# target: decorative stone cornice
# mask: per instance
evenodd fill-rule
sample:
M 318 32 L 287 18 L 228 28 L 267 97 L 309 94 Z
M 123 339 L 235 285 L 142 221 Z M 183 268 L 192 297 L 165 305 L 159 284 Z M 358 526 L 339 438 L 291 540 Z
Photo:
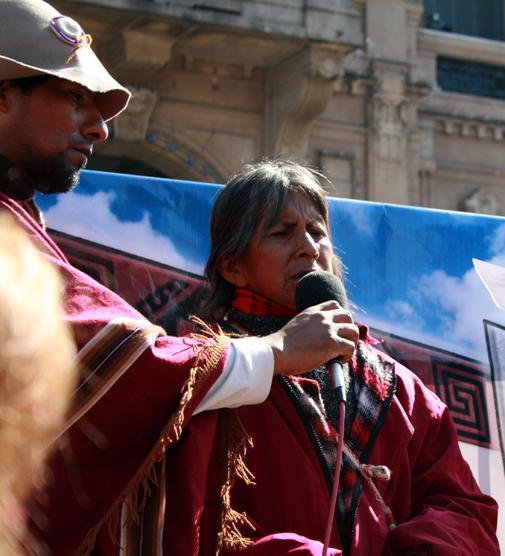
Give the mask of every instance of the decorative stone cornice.
M 490 121 L 462 116 L 441 114 L 427 110 L 421 110 L 420 115 L 431 118 L 435 121 L 438 132 L 448 135 L 476 139 L 486 141 L 505 141 L 505 121 Z
M 145 140 L 151 116 L 155 107 L 158 98 L 156 93 L 148 89 L 129 87 L 133 95 L 127 110 L 121 113 L 120 116 L 113 120 L 113 130 L 115 138 L 129 142 L 137 141 L 142 142 Z
M 108 67 L 114 73 L 120 73 L 126 71 L 131 75 L 142 77 L 162 68 L 172 58 L 172 48 L 176 39 L 167 33 L 153 31 L 148 28 L 124 28 L 115 41 L 110 41 L 106 52 Z
M 492 215 L 503 215 L 504 211 L 503 203 L 495 192 L 490 187 L 481 187 L 476 189 L 469 195 L 460 200 L 458 209 L 468 212 Z
M 284 154 L 294 156 L 306 156 L 307 148 L 310 131 L 315 118 L 323 112 L 333 91 L 334 83 L 341 73 L 343 57 L 348 49 L 338 45 L 319 45 L 311 44 L 293 56 L 269 70 L 267 81 L 268 101 L 266 113 L 266 151 L 271 155 Z

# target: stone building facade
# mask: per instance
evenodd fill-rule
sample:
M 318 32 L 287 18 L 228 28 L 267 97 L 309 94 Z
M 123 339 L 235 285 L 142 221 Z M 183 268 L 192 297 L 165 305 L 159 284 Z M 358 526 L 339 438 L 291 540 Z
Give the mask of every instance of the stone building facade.
M 505 215 L 505 44 L 503 40 L 503 0 L 354 0 L 53 0 L 61 12 L 75 17 L 93 37 L 94 48 L 114 75 L 136 93 L 129 109 L 111 124 L 112 140 L 98 147 L 94 167 L 116 171 L 147 174 L 202 181 L 222 182 L 243 163 L 282 154 L 321 168 L 332 181 L 331 195 L 376 201 Z

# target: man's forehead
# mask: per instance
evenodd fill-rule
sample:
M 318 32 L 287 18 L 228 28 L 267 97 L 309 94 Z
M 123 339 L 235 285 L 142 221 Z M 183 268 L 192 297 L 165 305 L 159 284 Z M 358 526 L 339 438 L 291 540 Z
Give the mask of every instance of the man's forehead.
M 92 95 L 96 94 L 84 85 L 70 80 L 55 77 L 54 79 L 58 80 L 63 86 L 79 89 Z
M 85 86 L 77 82 L 55 76 L 49 76 L 48 81 L 51 85 L 63 89 L 67 89 L 78 90 L 83 93 L 85 93 L 95 98 L 96 94 Z

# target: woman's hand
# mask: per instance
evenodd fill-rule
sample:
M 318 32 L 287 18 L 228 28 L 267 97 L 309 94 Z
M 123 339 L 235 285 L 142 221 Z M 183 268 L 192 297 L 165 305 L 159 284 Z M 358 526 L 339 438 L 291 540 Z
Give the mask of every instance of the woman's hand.
M 344 309 L 335 301 L 328 301 L 308 308 L 297 315 L 279 331 L 263 338 L 273 351 L 275 360 L 274 369 L 274 374 L 299 374 L 316 368 L 333 358 L 338 357 L 341 362 L 345 363 L 351 358 L 359 338 L 359 329 L 354 323 L 350 312 Z

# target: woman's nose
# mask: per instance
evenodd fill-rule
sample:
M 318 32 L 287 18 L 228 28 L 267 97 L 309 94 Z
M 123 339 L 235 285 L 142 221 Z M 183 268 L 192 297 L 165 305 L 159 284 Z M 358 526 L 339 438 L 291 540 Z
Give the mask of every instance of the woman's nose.
M 300 233 L 298 241 L 299 241 L 298 248 L 298 255 L 310 257 L 316 259 L 319 257 L 319 249 L 318 245 L 310 233 L 306 231 Z

